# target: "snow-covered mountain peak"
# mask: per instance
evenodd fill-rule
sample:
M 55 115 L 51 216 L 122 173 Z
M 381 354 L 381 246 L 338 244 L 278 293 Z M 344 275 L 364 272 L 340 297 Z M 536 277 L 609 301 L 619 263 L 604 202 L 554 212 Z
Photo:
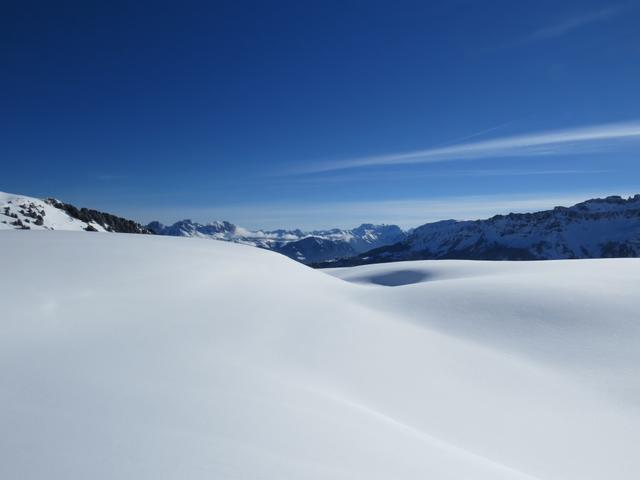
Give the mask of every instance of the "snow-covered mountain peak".
M 84 208 L 77 208 L 73 205 L 64 203 L 54 198 L 40 199 L 22 195 L 0 192 L 0 230 L 14 229 L 31 230 L 67 230 L 101 232 L 150 233 L 136 222 L 103 212 Z
M 78 208 L 54 198 L 41 199 L 25 196 L 0 192 L 0 229 L 34 229 L 142 233 L 151 233 L 170 236 L 206 238 L 250 245 L 279 252 L 297 260 L 309 263 L 353 256 L 370 249 L 394 243 L 405 238 L 406 234 L 396 225 L 385 225 L 363 224 L 351 230 L 338 228 L 306 232 L 299 229 L 252 230 L 238 226 L 228 221 L 213 220 L 207 223 L 200 223 L 188 218 L 166 225 L 158 221 L 154 221 L 143 227 L 136 223 L 110 214 L 84 208 Z
M 454 258 L 467 259 L 542 259 L 620 257 L 640 256 L 640 194 L 627 198 L 613 196 L 588 200 L 569 207 L 557 207 L 545 211 L 496 215 L 485 220 L 456 221 L 447 220 L 426 224 L 408 232 L 395 225 L 364 223 L 352 229 L 334 229 L 303 231 L 298 229 L 250 230 L 226 221 L 215 220 L 204 224 L 186 218 L 168 226 L 156 221 L 144 227 L 132 221 L 99 211 L 76 207 L 53 198 L 43 199 L 0 192 L 0 229 L 35 229 L 141 233 L 154 233 L 162 235 L 203 238 L 245 244 L 275 251 L 307 264 L 322 265 L 373 263 L 383 261 Z
M 559 207 L 549 210 L 532 213 L 511 213 L 507 215 L 497 215 L 485 220 L 460 221 L 448 220 L 423 225 L 417 228 L 402 242 L 363 253 L 359 257 L 342 263 L 347 264 L 371 263 L 418 259 L 454 259 L 523 260 L 562 259 L 614 257 L 640 257 L 640 194 L 626 199 L 618 196 L 588 200 L 569 207 Z
M 392 244 L 404 239 L 406 235 L 397 225 L 385 225 L 363 224 L 351 230 L 338 228 L 306 232 L 299 229 L 251 230 L 238 226 L 226 221 L 214 221 L 207 224 L 202 224 L 188 220 L 183 220 L 167 226 L 157 222 L 150 222 L 146 227 L 158 234 L 163 235 L 207 238 L 245 244 L 273 250 L 305 263 L 319 262 L 339 258 L 349 257 L 374 248 Z
M 80 231 L 85 230 L 106 231 L 104 227 L 93 221 L 86 222 L 71 216 L 66 212 L 56 207 L 53 199 L 44 200 L 22 195 L 0 192 L 0 229 L 47 230 L 73 230 Z
M 625 198 L 618 196 L 611 196 L 604 198 L 591 199 L 577 204 L 569 208 L 573 208 L 581 210 L 586 210 L 592 212 L 606 212 L 624 210 L 635 209 L 640 208 L 640 194 L 637 194 L 631 197 Z

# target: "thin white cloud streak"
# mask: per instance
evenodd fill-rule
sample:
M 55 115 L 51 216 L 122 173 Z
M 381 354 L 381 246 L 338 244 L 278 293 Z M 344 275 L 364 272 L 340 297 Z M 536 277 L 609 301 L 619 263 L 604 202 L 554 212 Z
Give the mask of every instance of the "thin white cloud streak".
M 431 222 L 448 219 L 467 220 L 485 218 L 498 214 L 539 211 L 559 206 L 569 206 L 587 199 L 612 195 L 630 196 L 638 192 L 627 189 L 621 191 L 589 191 L 566 194 L 561 193 L 455 196 L 430 199 L 414 199 L 371 201 L 343 201 L 302 204 L 279 203 L 234 205 L 215 208 L 190 207 L 147 209 L 128 212 L 130 216 L 146 222 L 157 219 L 165 223 L 172 223 L 178 219 L 189 218 L 203 223 L 225 219 L 244 227 L 252 229 L 299 228 L 306 230 L 329 228 L 350 228 L 365 223 L 378 223 L 397 224 L 406 228 L 414 227 Z
M 353 168 L 376 166 L 428 163 L 450 161 L 519 156 L 564 155 L 607 149 L 616 142 L 633 139 L 640 139 L 640 121 L 615 123 L 511 136 L 481 141 L 409 152 L 359 158 L 333 162 L 320 163 L 301 168 L 291 173 L 316 173 Z
M 454 140 L 445 142 L 438 146 L 447 146 L 453 144 L 457 144 L 461 142 L 482 136 L 487 134 L 504 128 L 513 124 L 513 121 L 510 121 L 473 133 Z
M 366 183 L 424 179 L 479 177 L 507 177 L 540 176 L 581 175 L 588 175 L 612 173 L 617 171 L 612 169 L 478 169 L 474 170 L 440 171 L 424 171 L 420 172 L 402 171 L 385 172 L 383 176 L 378 172 L 354 171 L 333 173 L 328 176 L 306 175 L 295 178 L 294 182 L 298 185 L 314 185 L 347 183 L 356 181 Z M 281 182 L 292 183 L 291 175 L 281 178 Z
M 464 176 L 527 176 L 548 175 L 552 176 L 557 175 L 584 175 L 610 173 L 615 172 L 615 170 L 607 169 L 595 169 L 591 170 L 585 169 L 561 169 L 555 170 L 551 169 L 543 170 L 524 170 L 511 170 L 507 169 L 503 170 L 479 170 L 464 172 L 460 174 Z
M 623 11 L 623 7 L 619 6 L 612 6 L 601 10 L 578 15 L 567 19 L 562 22 L 544 27 L 532 33 L 526 40 L 532 42 L 560 37 L 582 27 L 595 23 L 605 21 L 619 14 Z

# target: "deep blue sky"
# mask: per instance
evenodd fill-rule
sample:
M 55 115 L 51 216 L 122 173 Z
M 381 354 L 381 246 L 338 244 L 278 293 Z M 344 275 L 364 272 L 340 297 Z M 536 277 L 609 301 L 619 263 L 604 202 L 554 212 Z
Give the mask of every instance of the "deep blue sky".
M 510 210 L 528 210 L 605 194 L 628 194 L 640 191 L 640 2 L 571 1 L 249 2 L 198 2 L 3 2 L 0 12 L 0 163 L 2 167 L 0 190 L 37 196 L 50 196 L 146 221 L 157 218 L 166 222 L 188 217 L 203 221 L 224 218 L 249 227 L 311 227 L 352 226 L 363 221 L 394 222 L 412 226 L 440 218 L 472 218 Z M 401 154 L 418 151 L 409 162 Z

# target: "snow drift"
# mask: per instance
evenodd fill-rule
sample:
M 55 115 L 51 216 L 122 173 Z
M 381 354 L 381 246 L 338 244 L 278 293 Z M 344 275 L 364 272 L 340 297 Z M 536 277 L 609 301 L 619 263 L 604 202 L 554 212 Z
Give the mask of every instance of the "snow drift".
M 0 363 L 0 477 L 27 479 L 382 479 L 637 479 L 640 469 L 637 447 L 640 439 L 640 295 L 640 260 L 622 259 L 533 262 L 408 262 L 322 271 L 312 270 L 275 253 L 237 244 L 151 236 L 33 231 L 0 231 L 2 253 Z

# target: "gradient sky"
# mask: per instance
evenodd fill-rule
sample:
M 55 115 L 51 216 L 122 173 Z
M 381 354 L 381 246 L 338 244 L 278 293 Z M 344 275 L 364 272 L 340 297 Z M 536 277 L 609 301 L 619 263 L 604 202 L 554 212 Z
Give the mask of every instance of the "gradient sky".
M 347 227 L 370 221 L 414 226 L 442 218 L 478 218 L 504 212 L 534 210 L 610 194 L 640 193 L 640 2 L 580 1 L 457 1 L 435 2 L 330 1 L 32 2 L 2 2 L 0 9 L 0 167 L 0 190 L 42 197 L 53 196 L 78 205 L 101 209 L 141 220 L 226 219 L 247 227 Z

